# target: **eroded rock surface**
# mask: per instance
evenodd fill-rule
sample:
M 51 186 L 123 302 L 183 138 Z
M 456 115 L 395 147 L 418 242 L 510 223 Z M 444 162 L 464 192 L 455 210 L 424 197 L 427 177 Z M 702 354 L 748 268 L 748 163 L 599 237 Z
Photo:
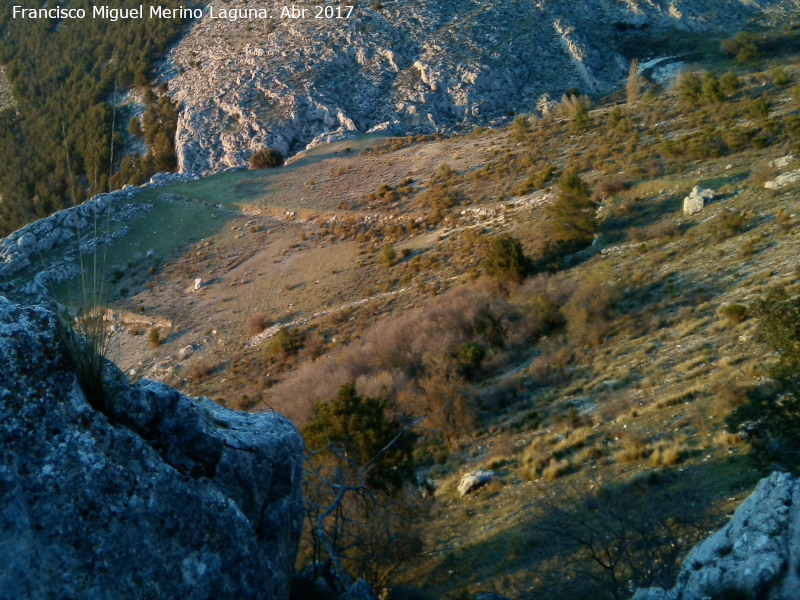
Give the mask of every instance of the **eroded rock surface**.
M 22 308 L 0 296 L 0 499 L 0 598 L 185 598 L 190 599 L 287 598 L 301 524 L 301 439 L 291 424 L 276 413 L 249 415 L 226 410 L 206 399 L 190 399 L 164 385 L 145 381 L 131 387 L 111 364 L 107 369 L 108 407 L 103 413 L 92 407 L 75 377 L 73 363 L 54 314 L 40 307 Z
M 180 171 L 202 174 L 247 164 L 252 153 L 267 145 L 287 155 L 331 134 L 377 131 L 397 135 L 458 129 L 507 121 L 516 112 L 546 108 L 573 87 L 583 93 L 605 93 L 617 87 L 627 74 L 630 57 L 625 49 L 635 31 L 728 29 L 735 32 L 749 19 L 770 11 L 797 10 L 790 2 L 737 0 L 673 0 L 669 2 L 642 0 L 570 0 L 519 2 L 515 0 L 453 0 L 358 2 L 333 4 L 333 18 L 315 18 L 316 10 L 306 4 L 307 18 L 280 18 L 285 4 L 274 0 L 230 0 L 214 9 L 232 11 L 264 9 L 272 18 L 209 19 L 208 10 L 162 65 L 161 77 L 180 106 L 176 145 Z M 339 6 L 356 5 L 349 18 L 339 18 Z
M 761 600 L 795 600 L 800 597 L 800 481 L 788 473 L 774 473 L 759 483 L 756 489 L 737 510 L 728 524 L 719 531 L 696 546 L 684 561 L 675 586 L 670 590 L 654 588 L 637 591 L 634 600 L 706 600 L 710 598 L 757 598 Z

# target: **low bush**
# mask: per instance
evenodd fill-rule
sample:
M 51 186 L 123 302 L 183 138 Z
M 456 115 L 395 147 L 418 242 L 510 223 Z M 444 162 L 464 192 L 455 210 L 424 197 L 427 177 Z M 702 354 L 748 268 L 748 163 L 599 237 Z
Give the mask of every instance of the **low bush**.
M 272 324 L 272 321 L 263 313 L 258 313 L 248 317 L 245 323 L 245 330 L 247 335 L 251 336 L 259 334 Z
M 280 151 L 270 148 L 263 148 L 251 154 L 250 165 L 250 169 L 254 170 L 280 167 L 284 161 L 284 157 Z
M 734 324 L 742 323 L 747 317 L 747 308 L 740 304 L 732 304 L 725 307 L 722 311 L 723 316 L 730 322 Z

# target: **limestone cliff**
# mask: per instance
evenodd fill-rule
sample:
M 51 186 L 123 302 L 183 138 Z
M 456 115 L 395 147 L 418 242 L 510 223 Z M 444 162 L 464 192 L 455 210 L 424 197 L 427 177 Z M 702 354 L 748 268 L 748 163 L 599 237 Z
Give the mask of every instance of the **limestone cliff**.
M 249 415 L 228 411 L 205 399 L 190 399 L 161 384 L 146 381 L 130 387 L 116 368 L 107 365 L 108 408 L 101 413 L 90 405 L 75 375 L 74 361 L 53 313 L 40 307 L 22 308 L 0 296 L 0 499 L 0 598 L 174 598 L 197 599 L 251 598 L 286 599 L 301 525 L 301 439 L 291 424 L 275 413 Z
M 288 154 L 329 133 L 382 131 L 394 134 L 421 133 L 457 129 L 507 120 L 515 111 L 532 111 L 548 97 L 558 100 L 563 92 L 574 87 L 584 93 L 607 93 L 626 76 L 630 57 L 630 32 L 643 29 L 667 31 L 718 29 L 734 30 L 750 19 L 768 12 L 797 11 L 795 0 L 533 0 L 448 0 L 359 2 L 331 4 L 333 18 L 318 18 L 314 3 L 287 4 L 273 0 L 229 0 L 214 5 L 215 12 L 264 9 L 269 18 L 211 19 L 208 9 L 164 63 L 160 76 L 181 106 L 176 141 L 180 171 L 200 174 L 246 165 L 252 152 L 266 145 Z M 283 6 L 295 6 L 306 11 L 306 18 L 281 18 Z M 347 14 L 346 5 L 355 5 L 349 18 L 337 18 Z

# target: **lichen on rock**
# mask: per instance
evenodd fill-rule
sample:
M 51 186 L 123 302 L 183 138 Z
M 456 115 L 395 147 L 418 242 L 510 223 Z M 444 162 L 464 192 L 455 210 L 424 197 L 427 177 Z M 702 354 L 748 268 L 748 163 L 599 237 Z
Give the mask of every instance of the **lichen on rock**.
M 229 411 L 206 399 L 190 399 L 164 385 L 145 381 L 131 387 L 113 366 L 108 367 L 109 406 L 106 415 L 91 408 L 73 372 L 68 346 L 63 343 L 55 314 L 41 307 L 20 307 L 0 296 L 0 435 L 3 450 L 0 467 L 0 589 L 3 598 L 181 598 L 204 599 L 243 598 L 287 598 L 302 520 L 301 485 L 302 442 L 293 425 L 275 413 L 250 415 Z

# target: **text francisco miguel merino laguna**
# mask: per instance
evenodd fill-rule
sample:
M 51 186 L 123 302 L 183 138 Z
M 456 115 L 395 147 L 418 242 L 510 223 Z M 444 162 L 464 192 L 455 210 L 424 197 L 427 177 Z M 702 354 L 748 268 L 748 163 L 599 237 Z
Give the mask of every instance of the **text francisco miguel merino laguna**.
M 198 19 L 203 17 L 205 13 L 202 8 L 179 7 L 174 9 L 151 5 L 148 12 L 143 4 L 136 8 L 121 9 L 104 6 L 93 6 L 90 13 L 84 8 L 69 8 L 58 6 L 50 8 L 40 8 L 36 9 L 17 6 L 12 6 L 12 18 L 17 19 L 83 19 L 89 16 L 94 19 L 103 19 L 111 21 L 116 21 L 122 19 L 171 19 L 175 18 L 184 19 Z M 218 11 L 212 6 L 208 6 L 208 17 L 212 19 L 220 19 L 235 20 L 239 18 L 270 18 L 265 9 L 227 9 L 222 8 Z M 285 6 L 283 12 L 288 12 Z

